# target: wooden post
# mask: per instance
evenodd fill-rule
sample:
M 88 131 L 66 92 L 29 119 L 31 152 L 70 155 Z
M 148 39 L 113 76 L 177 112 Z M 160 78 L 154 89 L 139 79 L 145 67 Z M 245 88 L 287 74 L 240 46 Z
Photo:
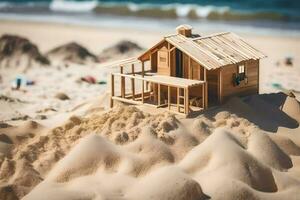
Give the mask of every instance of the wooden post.
M 205 84 L 206 83 L 202 84 L 202 107 L 204 110 L 205 106 L 205 85 L 204 87 Z
M 144 65 L 144 61 L 142 61 L 142 77 L 144 77 L 144 72 L 145 74 L 144 70 L 145 72 Z
M 204 71 L 204 75 L 205 87 L 205 108 L 204 106 L 205 110 L 208 106 L 208 91 L 207 76 L 207 71 L 205 67 Z
M 177 87 L 177 109 L 179 113 L 180 111 L 180 106 L 179 108 L 180 100 L 179 96 L 180 90 L 180 89 L 181 88 Z
M 168 86 L 168 108 L 170 111 L 170 97 L 171 99 L 170 90 L 170 86 Z
M 144 103 L 144 80 L 142 80 L 142 103 Z
M 161 102 L 161 96 L 160 85 L 158 82 L 158 106 L 160 106 Z
M 115 75 L 111 74 L 111 95 L 110 104 L 110 108 L 114 107 L 113 106 L 113 98 L 112 98 L 114 95 L 114 76 Z
M 186 95 L 187 97 L 186 93 L 187 94 L 185 87 L 184 89 L 184 112 L 186 115 L 186 108 L 187 100 Z
M 134 78 L 131 78 L 131 83 L 132 95 L 132 99 L 135 100 L 135 82 Z M 135 76 L 134 68 L 134 64 L 132 64 L 131 67 L 132 71 L 132 75 Z
M 185 101 L 186 99 L 185 106 L 185 114 L 189 114 L 189 90 L 188 86 L 185 90 Z
M 156 83 L 152 83 L 153 90 L 154 96 L 154 102 L 156 105 L 157 101 L 157 84 Z
M 121 76 L 121 97 L 124 98 L 125 98 L 125 77 Z M 123 74 L 123 66 L 120 66 L 120 73 Z
M 193 77 L 191 65 L 191 57 L 187 57 L 189 58 L 188 61 L 188 73 L 189 79 L 192 79 Z
M 223 96 L 222 92 L 223 94 L 222 89 L 223 89 L 222 84 L 222 68 L 220 68 L 219 75 L 220 79 L 219 77 L 219 102 L 222 103 L 223 101 L 223 97 L 222 94 Z

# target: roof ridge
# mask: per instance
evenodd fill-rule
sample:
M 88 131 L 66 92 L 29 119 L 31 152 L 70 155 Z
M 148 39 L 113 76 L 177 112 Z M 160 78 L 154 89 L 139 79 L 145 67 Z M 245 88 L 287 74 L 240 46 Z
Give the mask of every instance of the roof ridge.
M 191 38 L 192 41 L 202 39 L 213 37 L 221 35 L 223 35 L 231 33 L 233 33 L 228 31 L 226 32 L 214 33 L 209 35 L 197 37 L 198 38 Z

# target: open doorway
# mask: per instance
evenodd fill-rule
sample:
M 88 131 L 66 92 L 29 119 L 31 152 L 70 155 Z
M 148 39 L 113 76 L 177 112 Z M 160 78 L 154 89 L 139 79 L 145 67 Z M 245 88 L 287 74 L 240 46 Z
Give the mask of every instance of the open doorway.
M 183 56 L 182 52 L 178 49 L 176 49 L 176 77 L 182 78 L 183 76 Z

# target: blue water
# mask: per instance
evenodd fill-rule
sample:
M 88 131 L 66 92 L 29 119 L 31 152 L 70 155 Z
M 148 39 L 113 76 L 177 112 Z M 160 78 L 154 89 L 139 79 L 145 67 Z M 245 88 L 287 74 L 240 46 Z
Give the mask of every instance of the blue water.
M 123 21 L 127 19 L 126 27 L 133 22 L 137 26 L 143 26 L 144 22 L 151 23 L 155 26 L 161 26 L 161 23 L 172 25 L 183 22 L 193 24 L 197 24 L 208 27 L 210 26 L 216 28 L 216 26 L 224 28 L 234 25 L 242 26 L 248 30 L 254 27 L 259 27 L 268 29 L 275 29 L 284 31 L 289 30 L 300 32 L 300 0 L 245 0 L 241 1 L 235 0 L 178 0 L 174 1 L 168 0 L 100 0 L 88 0 L 84 1 L 80 0 L 54 0 L 50 1 L 24 0 L 0 0 L 0 19 L 13 18 L 59 22 L 87 24 L 91 25 L 108 23 L 109 20 L 115 22 L 116 26 L 122 25 Z
M 236 13 L 234 20 L 243 19 L 261 19 L 265 18 L 271 20 L 300 21 L 300 0 L 242 0 L 244 1 L 236 0 L 177 0 L 173 1 L 169 0 L 130 0 L 132 1 L 124 0 L 105 0 L 97 1 L 97 3 L 93 0 L 81 1 L 83 0 L 72 1 L 64 0 L 52 1 L 46 0 L 42 1 L 32 0 L 0 0 L 0 11 L 9 7 L 12 11 L 14 6 L 26 6 L 31 8 L 44 6 L 49 8 L 51 11 L 51 4 L 59 2 L 56 9 L 60 11 L 64 10 L 69 11 L 68 6 L 73 6 L 77 3 L 79 7 L 83 5 L 83 9 L 92 11 L 96 6 L 96 4 L 100 7 L 104 6 L 117 7 L 128 5 L 134 9 L 155 8 L 165 10 L 173 8 L 180 10 L 182 6 L 190 6 L 190 9 L 200 10 L 201 14 L 201 8 L 206 11 L 199 17 L 208 17 L 204 15 L 214 11 L 224 11 L 224 9 L 230 13 Z M 223 19 L 221 15 L 219 19 Z M 92 5 L 89 8 L 88 4 Z M 119 12 L 113 12 L 117 14 Z M 244 14 L 244 16 L 240 15 Z

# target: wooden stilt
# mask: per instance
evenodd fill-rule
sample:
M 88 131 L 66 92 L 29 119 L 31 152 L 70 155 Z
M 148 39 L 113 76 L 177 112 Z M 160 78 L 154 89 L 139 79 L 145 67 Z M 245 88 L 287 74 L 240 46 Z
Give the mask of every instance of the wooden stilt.
M 153 83 L 153 87 L 154 99 L 155 105 L 158 101 L 158 95 L 157 84 Z
M 121 76 L 121 97 L 124 98 L 125 98 L 125 77 Z M 123 66 L 120 66 L 120 73 L 123 74 Z
M 186 108 L 187 100 L 186 96 L 188 95 L 186 95 L 187 93 L 185 88 L 184 90 L 184 112 L 186 115 Z
M 160 90 L 160 84 L 158 84 L 158 106 L 162 105 L 161 104 L 161 90 L 160 92 L 161 88 Z
M 180 89 L 181 88 L 177 87 L 177 111 L 180 112 L 180 106 L 179 108 L 180 100 L 179 95 Z
M 144 61 L 142 61 L 142 77 L 144 77 L 145 71 L 144 66 L 145 68 L 144 64 Z
M 204 75 L 205 87 L 205 104 L 204 108 L 206 109 L 208 106 L 208 91 L 207 76 L 207 71 L 205 67 L 204 71 Z
M 202 108 L 205 108 L 205 87 L 203 83 L 202 86 Z
M 188 114 L 189 114 L 189 88 L 184 89 L 186 90 L 186 99 L 185 97 L 186 101 L 185 108 L 185 113 Z
M 142 103 L 144 103 L 144 80 L 142 80 Z
M 168 86 L 168 108 L 170 111 L 170 97 L 171 99 L 170 90 L 170 86 Z
M 135 79 L 133 78 L 131 78 L 131 83 L 132 95 L 132 99 L 135 100 Z M 134 64 L 131 65 L 132 75 L 135 76 L 134 68 Z
M 114 95 L 114 76 L 115 75 L 111 74 L 111 93 L 110 106 L 112 109 L 113 105 L 113 98 L 112 98 Z

